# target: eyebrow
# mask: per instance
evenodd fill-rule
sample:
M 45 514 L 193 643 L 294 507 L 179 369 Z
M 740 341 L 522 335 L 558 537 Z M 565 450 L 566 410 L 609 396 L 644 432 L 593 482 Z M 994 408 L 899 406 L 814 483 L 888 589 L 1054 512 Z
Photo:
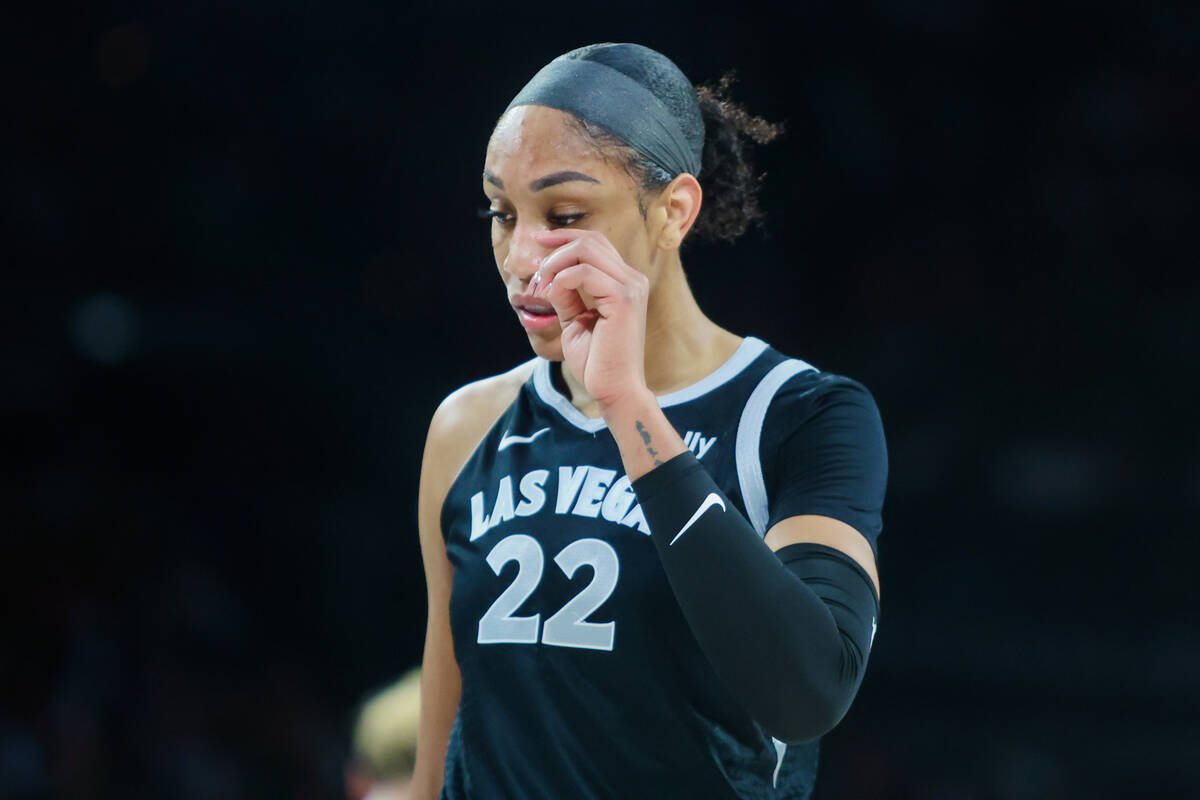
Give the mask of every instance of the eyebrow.
M 531 182 L 529 187 L 532 192 L 536 192 L 548 187 L 558 184 L 573 181 L 585 181 L 600 184 L 599 180 L 593 177 L 577 171 L 565 170 L 546 175 Z M 504 191 L 504 185 L 498 177 L 484 169 L 482 176 L 484 180 L 493 184 Z

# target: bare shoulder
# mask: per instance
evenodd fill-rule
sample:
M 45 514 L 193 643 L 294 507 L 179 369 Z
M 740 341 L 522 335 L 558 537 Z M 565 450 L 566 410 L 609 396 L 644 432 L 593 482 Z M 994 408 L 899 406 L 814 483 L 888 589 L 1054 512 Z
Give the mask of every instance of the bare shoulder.
M 501 415 L 516 398 L 522 386 L 530 377 L 537 360 L 532 359 L 505 372 L 468 383 L 451 393 L 440 403 L 431 420 L 422 470 L 422 477 L 430 482 L 431 489 L 437 487 L 433 494 L 444 496 L 450 485 L 479 443 Z
M 430 438 L 436 440 L 438 444 L 451 449 L 457 444 L 473 449 L 501 415 L 516 398 L 522 386 L 531 375 L 537 359 L 531 359 L 506 372 L 480 379 L 467 384 L 450 393 L 440 404 L 434 414 L 430 427 Z

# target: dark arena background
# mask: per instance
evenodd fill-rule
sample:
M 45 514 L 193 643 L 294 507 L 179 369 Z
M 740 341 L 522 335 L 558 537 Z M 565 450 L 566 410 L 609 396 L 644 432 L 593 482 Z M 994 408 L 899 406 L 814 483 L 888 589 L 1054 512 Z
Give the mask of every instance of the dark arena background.
M 448 391 L 532 356 L 494 269 L 479 180 L 488 133 L 509 99 L 550 57 L 593 41 L 635 41 L 666 52 L 698 84 L 736 68 L 735 97 L 788 132 L 758 155 L 768 227 L 731 246 L 695 246 L 684 260 L 701 306 L 719 323 L 866 384 L 875 393 L 888 435 L 891 471 L 880 546 L 884 612 L 866 680 L 850 714 L 824 741 L 817 798 L 1046 798 L 1195 797 L 1200 785 L 1200 525 L 1196 141 L 1200 141 L 1200 19 L 1194 6 L 876 0 L 872 2 L 691 7 L 625 2 L 563 6 L 486 3 L 246 2 L 24 4 L 5 13 L 3 372 L 3 643 L 0 647 L 0 798 L 339 798 L 355 703 L 420 660 L 426 600 L 415 523 L 418 471 L 428 418 Z

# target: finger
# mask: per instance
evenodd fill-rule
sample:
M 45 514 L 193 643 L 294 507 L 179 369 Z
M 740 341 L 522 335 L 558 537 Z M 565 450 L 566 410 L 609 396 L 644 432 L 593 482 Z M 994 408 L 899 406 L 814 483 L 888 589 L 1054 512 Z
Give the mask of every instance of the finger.
M 567 288 L 565 284 L 561 286 L 556 285 L 557 281 L 550 281 L 543 284 L 534 292 L 535 296 L 542 296 L 550 303 L 559 319 L 560 325 L 565 325 L 580 314 L 589 309 L 578 291 Z
M 645 290 L 647 281 L 642 274 L 626 265 L 619 255 L 610 253 L 609 248 L 600 246 L 595 240 L 580 238 L 572 241 L 558 249 L 544 259 L 538 272 L 531 281 L 532 293 L 536 296 L 544 294 L 540 289 L 549 285 L 565 270 L 580 264 L 588 264 L 620 284 L 628 287 L 634 291 Z M 595 307 L 587 290 L 581 290 L 589 307 Z
M 608 239 L 600 232 L 591 230 L 557 229 L 535 233 L 535 238 L 544 246 L 553 250 L 539 265 L 543 280 L 548 280 L 560 268 L 587 261 L 613 274 L 613 270 L 605 267 L 630 269 L 624 262 L 620 254 Z M 615 272 L 614 277 L 620 277 L 619 272 Z
M 617 306 L 628 301 L 632 295 L 626 287 L 593 265 L 584 263 L 572 265 L 561 270 L 546 289 L 546 296 L 555 309 L 561 323 L 565 324 L 589 308 L 581 296 L 586 293 L 595 299 L 597 308 L 603 316 L 610 316 Z
M 544 246 L 553 248 L 582 237 L 593 234 L 592 229 L 582 228 L 554 228 L 541 231 L 535 231 L 533 235 L 538 242 Z
M 620 254 L 607 238 L 599 232 L 584 230 L 556 230 L 535 233 L 541 245 L 557 248 L 543 260 L 538 270 L 538 283 L 543 284 L 553 279 L 560 270 L 578 263 L 589 263 L 612 276 L 616 280 L 626 283 L 636 282 L 639 273 L 625 263 Z

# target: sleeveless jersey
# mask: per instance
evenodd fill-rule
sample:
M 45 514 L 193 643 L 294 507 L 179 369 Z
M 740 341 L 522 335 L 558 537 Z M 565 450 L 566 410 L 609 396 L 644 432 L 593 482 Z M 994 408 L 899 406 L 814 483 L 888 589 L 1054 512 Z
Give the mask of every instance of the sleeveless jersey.
M 585 417 L 553 384 L 550 361 L 536 357 L 532 375 L 474 451 L 449 490 L 440 516 L 453 576 L 450 610 L 455 655 L 462 674 L 462 695 L 448 745 L 442 800 L 469 798 L 808 798 L 816 775 L 818 741 L 788 746 L 765 733 L 724 687 L 694 639 L 672 593 L 616 445 L 603 420 Z M 775 487 L 777 441 L 803 418 L 790 412 L 839 386 L 862 386 L 785 356 L 756 337 L 747 337 L 725 364 L 692 386 L 657 398 L 661 409 L 726 495 L 762 535 L 776 519 L 791 513 L 826 513 L 843 519 L 865 533 L 874 548 L 878 513 L 859 518 L 839 508 L 771 508 L 773 498 L 787 495 Z M 794 400 L 775 425 L 763 423 L 785 395 Z

